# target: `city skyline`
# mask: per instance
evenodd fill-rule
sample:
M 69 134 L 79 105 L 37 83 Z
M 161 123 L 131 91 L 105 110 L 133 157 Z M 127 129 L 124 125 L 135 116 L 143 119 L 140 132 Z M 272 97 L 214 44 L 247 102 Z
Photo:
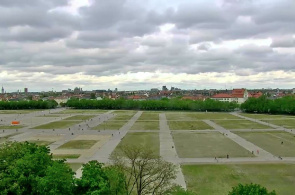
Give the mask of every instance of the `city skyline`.
M 29 91 L 59 91 L 70 88 L 81 87 L 85 90 L 104 89 L 134 90 L 160 88 L 164 85 L 173 86 L 184 89 L 277 88 L 293 89 L 295 85 L 294 77 L 295 51 L 295 33 L 294 16 L 295 2 L 291 0 L 206 0 L 195 1 L 191 0 L 182 1 L 170 0 L 148 0 L 143 4 L 135 0 L 86 0 L 82 1 L 74 0 L 32 0 L 30 5 L 26 1 L 18 0 L 12 1 L 4 0 L 0 2 L 0 83 L 7 92 L 13 92 L 28 87 Z

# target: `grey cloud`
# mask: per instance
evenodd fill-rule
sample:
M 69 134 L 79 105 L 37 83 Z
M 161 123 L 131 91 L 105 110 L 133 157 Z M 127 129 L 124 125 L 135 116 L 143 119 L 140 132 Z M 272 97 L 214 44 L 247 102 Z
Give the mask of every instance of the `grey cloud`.
M 271 47 L 275 48 L 280 47 L 295 47 L 295 40 L 292 35 L 288 35 L 284 36 L 276 37 L 272 38 L 272 40 Z

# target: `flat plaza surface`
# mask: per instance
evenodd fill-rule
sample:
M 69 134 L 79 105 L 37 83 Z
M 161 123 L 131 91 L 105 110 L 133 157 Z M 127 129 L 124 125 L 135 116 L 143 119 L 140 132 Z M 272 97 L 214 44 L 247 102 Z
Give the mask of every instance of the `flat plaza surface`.
M 222 195 L 227 195 L 232 188 L 240 183 L 246 184 L 255 183 L 259 184 L 267 188 L 269 191 L 274 190 L 276 191 L 278 195 L 290 195 L 294 194 L 295 188 L 295 164 L 234 164 L 212 165 L 203 165 L 182 165 L 182 170 L 185 176 L 185 179 L 187 183 L 187 188 L 199 194 Z
M 251 121 L 247 120 L 242 119 L 238 120 L 214 120 L 213 122 L 225 128 L 226 129 L 271 129 L 271 127 L 264 125 Z
M 176 183 L 185 187 L 185 180 L 187 188 L 201 194 L 227 194 L 230 189 L 239 183 L 258 183 L 266 187 L 270 190 L 275 189 L 278 194 L 293 194 L 295 179 L 295 116 L 246 114 L 242 113 L 196 112 L 119 110 L 83 110 L 58 108 L 50 110 L 0 111 L 6 114 L 0 114 L 0 143 L 7 141 L 29 141 L 41 145 L 47 145 L 56 160 L 65 158 L 74 171 L 78 170 L 82 164 L 92 160 L 109 163 L 109 157 L 116 152 L 120 152 L 120 147 L 127 145 L 141 145 L 150 149 L 168 161 L 181 166 L 185 178 L 177 176 Z M 10 124 L 12 120 L 19 120 L 22 126 L 15 129 Z M 270 124 L 275 124 L 284 128 L 271 127 Z M 260 149 L 260 155 L 255 151 Z M 254 150 L 254 154 L 250 153 Z
M 242 147 L 225 136 L 217 132 L 190 132 L 186 133 L 182 132 L 173 132 L 173 137 L 176 148 L 177 153 L 180 158 L 191 158 L 212 157 L 225 158 L 228 154 L 230 158 L 233 157 L 249 157 L 254 156 L 250 152 L 246 150 Z
M 265 131 L 261 132 L 236 132 L 234 133 L 242 137 L 260 147 L 273 154 L 277 156 L 286 157 L 295 157 L 295 139 L 294 135 L 283 131 L 270 131 L 266 132 Z

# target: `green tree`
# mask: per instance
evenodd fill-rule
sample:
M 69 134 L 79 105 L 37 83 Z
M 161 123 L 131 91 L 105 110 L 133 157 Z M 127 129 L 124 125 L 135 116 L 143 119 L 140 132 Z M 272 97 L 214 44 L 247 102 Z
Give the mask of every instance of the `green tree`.
M 90 99 L 96 99 L 96 97 L 95 93 L 91 93 L 90 95 Z
M 268 192 L 266 188 L 261 186 L 258 184 L 254 184 L 250 183 L 252 184 L 241 185 L 243 184 L 238 184 L 238 186 L 233 187 L 232 191 L 230 191 L 228 195 L 276 195 L 275 191 L 269 192 Z
M 106 174 L 103 169 L 103 164 L 96 161 L 89 161 L 88 163 L 83 165 L 82 172 L 82 176 L 81 178 L 76 180 L 76 189 L 75 193 L 78 194 L 105 195 L 110 194 L 110 183 L 108 178 Z
M 0 188 L 1 194 L 68 194 L 72 194 L 73 184 L 74 180 L 73 173 L 69 166 L 64 163 L 64 161 L 54 161 L 49 153 L 49 148 L 42 146 L 38 146 L 35 144 L 26 142 L 22 143 L 14 142 L 7 142 L 0 146 Z

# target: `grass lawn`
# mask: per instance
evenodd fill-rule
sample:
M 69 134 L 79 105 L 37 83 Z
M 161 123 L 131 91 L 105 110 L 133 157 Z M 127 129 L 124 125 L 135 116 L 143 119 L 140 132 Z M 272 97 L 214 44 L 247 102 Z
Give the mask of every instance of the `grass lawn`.
M 38 126 L 31 128 L 34 129 L 62 129 L 70 127 L 75 124 L 80 123 L 80 121 L 68 121 L 62 120 L 64 121 L 57 121 L 53 122 Z
M 0 138 L 0 143 L 4 143 L 4 142 L 9 140 L 9 138 L 19 134 L 21 133 L 15 133 L 1 137 Z
M 130 130 L 159 130 L 159 121 L 136 121 L 133 126 L 132 126 Z
M 245 113 L 241 113 L 240 115 L 251 118 L 256 119 L 267 119 L 265 120 L 270 119 L 282 119 L 291 118 L 295 119 L 295 116 L 289 115 L 278 115 L 262 114 L 253 114 Z
M 64 119 L 65 120 L 87 120 L 92 118 L 96 116 L 94 115 L 75 115 L 77 116 L 72 116 L 68 118 Z
M 273 154 L 277 156 L 288 157 L 295 157 L 295 139 L 294 135 L 286 132 L 280 131 L 271 131 L 267 132 L 235 132 L 235 135 L 236 134 L 251 142 L 260 147 Z M 283 144 L 280 143 L 283 142 Z
M 42 109 L 39 110 L 33 109 L 30 110 L 30 109 L 26 110 L 0 110 L 0 114 L 25 114 L 38 111 L 42 111 Z
M 276 125 L 284 127 L 290 129 L 294 129 L 295 127 L 295 119 L 284 119 L 280 120 L 264 120 L 262 121 L 266 122 Z
M 274 128 L 264 125 L 254 122 L 247 120 L 242 119 L 240 120 L 214 120 L 213 122 L 225 128 L 226 129 L 272 129 Z
M 74 172 L 76 172 L 82 165 L 82 163 L 67 163 Z
M 72 140 L 64 144 L 57 148 L 60 149 L 90 149 L 95 143 L 96 145 L 97 140 Z
M 47 146 L 53 143 L 52 141 L 40 140 L 27 140 L 27 142 L 34 143 L 40 146 Z
M 76 159 L 80 157 L 80 154 L 53 154 L 53 159 Z
M 61 115 L 48 114 L 46 115 L 36 116 L 39 117 L 61 117 Z
M 168 121 L 168 123 L 170 130 L 201 130 L 214 129 L 203 121 Z
M 199 112 L 169 112 L 165 114 L 167 115 L 166 116 L 167 120 L 196 120 L 213 119 L 240 119 L 240 118 L 227 113 L 223 113 Z
M 113 120 L 129 120 L 133 117 L 136 112 L 134 111 L 115 111 L 112 113 L 116 115 L 112 118 L 110 119 Z
M 158 133 L 150 132 L 143 133 L 141 132 L 135 132 L 133 133 L 127 133 L 125 137 L 122 140 L 117 147 L 116 146 L 115 152 L 120 152 L 120 147 L 124 146 L 125 145 L 141 145 L 150 149 L 154 151 L 156 155 L 159 155 L 159 135 Z
M 143 112 L 142 115 L 137 119 L 140 120 L 146 120 L 144 121 L 149 120 L 159 120 L 159 113 L 155 112 Z
M 231 157 L 252 157 L 253 155 L 248 151 L 239 145 L 228 138 L 224 136 L 218 132 L 173 132 L 173 137 L 176 148 L 177 153 L 180 158 L 193 158 L 210 157 L 215 158 L 213 157 L 226 158 L 227 153 Z
M 55 113 L 58 114 L 101 114 L 106 112 L 105 110 L 93 109 L 88 109 L 90 110 L 86 109 L 66 109 L 66 110 L 59 112 Z
M 278 195 L 289 195 L 294 194 L 295 188 L 295 164 L 225 164 L 221 165 L 182 165 L 182 170 L 184 175 L 187 182 L 187 188 L 193 191 L 198 194 L 223 195 L 227 195 L 230 190 L 239 183 L 246 184 L 252 183 L 256 183 L 261 185 L 265 187 L 270 191 L 275 190 Z
M 25 127 L 21 125 L 10 125 L 8 126 L 0 126 L 0 129 L 19 129 Z
M 92 130 L 118 130 L 129 121 L 106 121 L 101 124 L 97 126 L 92 128 Z

